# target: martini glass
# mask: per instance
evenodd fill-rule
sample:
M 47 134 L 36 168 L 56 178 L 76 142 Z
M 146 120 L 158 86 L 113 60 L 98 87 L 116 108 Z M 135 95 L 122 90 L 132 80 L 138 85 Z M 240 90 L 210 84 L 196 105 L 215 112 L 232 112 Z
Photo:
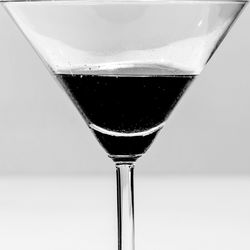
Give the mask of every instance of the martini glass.
M 202 70 L 222 41 L 247 2 L 244 1 L 160 0 L 41 0 L 39 1 L 2 1 L 3 5 L 45 64 L 50 72 L 60 84 L 73 102 L 99 142 L 107 152 L 108 156 L 114 161 L 116 167 L 117 189 L 118 250 L 134 250 L 134 205 L 133 174 L 135 161 L 145 153 L 164 124 L 167 118 L 192 81 Z

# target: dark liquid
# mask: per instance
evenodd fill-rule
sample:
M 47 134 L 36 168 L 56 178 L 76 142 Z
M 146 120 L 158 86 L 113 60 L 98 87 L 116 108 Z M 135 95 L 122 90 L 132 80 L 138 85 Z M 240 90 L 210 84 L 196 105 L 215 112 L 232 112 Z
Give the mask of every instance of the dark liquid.
M 110 135 L 110 132 L 133 133 L 146 131 L 155 127 L 162 123 L 170 113 L 180 98 L 187 88 L 194 76 L 193 75 L 149 76 L 143 77 L 121 76 L 76 75 L 66 74 L 58 74 L 57 77 L 83 116 L 89 124 L 93 124 L 108 131 L 93 130 L 98 139 L 110 155 L 140 155 L 146 150 L 153 140 L 158 131 L 157 129 L 148 135 L 129 137 Z

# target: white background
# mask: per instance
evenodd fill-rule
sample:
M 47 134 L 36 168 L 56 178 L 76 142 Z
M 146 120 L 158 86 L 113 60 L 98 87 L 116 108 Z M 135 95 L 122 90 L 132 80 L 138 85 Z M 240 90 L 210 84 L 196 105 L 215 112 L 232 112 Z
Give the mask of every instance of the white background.
M 106 156 L 104 150 L 100 147 L 71 102 L 51 77 L 38 57 L 1 6 L 0 11 L 0 114 L 0 174 L 50 174 L 109 173 L 113 172 L 112 163 Z M 137 173 L 198 174 L 250 174 L 250 110 L 250 60 L 250 10 L 248 6 L 203 72 L 193 84 L 168 120 L 167 124 L 146 155 L 138 162 Z

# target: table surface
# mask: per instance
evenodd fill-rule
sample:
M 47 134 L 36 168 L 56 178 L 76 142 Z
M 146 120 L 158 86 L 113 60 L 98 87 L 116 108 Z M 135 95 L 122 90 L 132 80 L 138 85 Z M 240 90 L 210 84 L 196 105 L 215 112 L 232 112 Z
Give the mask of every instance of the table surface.
M 0 181 L 0 249 L 7 250 L 82 250 L 116 250 L 116 201 L 115 178 L 108 176 L 70 176 L 66 177 L 52 176 L 1 176 Z M 156 250 L 160 249 L 179 250 L 250 250 L 250 177 L 242 177 L 168 176 L 138 176 L 135 181 L 136 250 Z

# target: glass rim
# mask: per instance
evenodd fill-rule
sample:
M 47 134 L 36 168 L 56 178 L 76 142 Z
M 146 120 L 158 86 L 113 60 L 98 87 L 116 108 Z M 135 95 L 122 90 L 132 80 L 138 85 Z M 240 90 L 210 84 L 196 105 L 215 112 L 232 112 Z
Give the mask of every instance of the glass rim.
M 148 3 L 148 4 L 152 3 L 156 4 L 171 3 L 191 3 L 189 4 L 196 3 L 201 3 L 199 4 L 206 3 L 227 4 L 248 3 L 250 0 L 0 0 L 0 3 L 9 3 L 13 2 L 17 3 L 24 2 L 30 3 L 35 2 L 54 2 L 52 3 L 59 2 L 80 2 L 85 3 L 90 5 L 107 4 L 133 4 Z

